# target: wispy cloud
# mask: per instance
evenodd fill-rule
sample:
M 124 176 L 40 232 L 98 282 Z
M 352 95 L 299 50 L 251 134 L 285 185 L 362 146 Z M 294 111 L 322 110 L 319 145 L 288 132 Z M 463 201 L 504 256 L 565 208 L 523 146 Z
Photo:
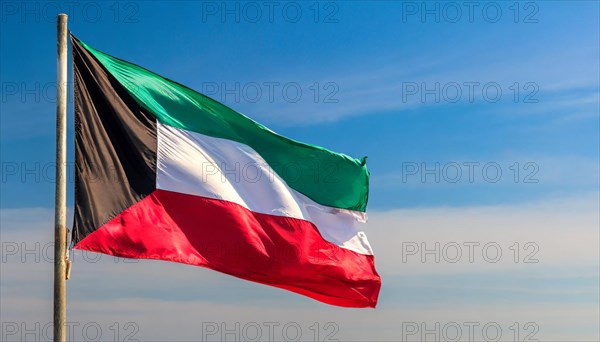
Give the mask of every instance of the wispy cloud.
M 598 72 L 597 55 L 590 54 L 583 50 L 546 53 L 541 50 L 518 59 L 500 59 L 491 64 L 465 62 L 465 57 L 457 54 L 431 60 L 409 56 L 397 61 L 388 61 L 386 65 L 366 63 L 367 67 L 361 66 L 342 71 L 338 70 L 305 70 L 305 74 L 291 74 L 287 78 L 308 84 L 314 82 L 334 82 L 338 89 L 334 96 L 336 103 L 326 103 L 315 101 L 308 95 L 296 103 L 285 102 L 259 103 L 250 106 L 242 104 L 253 116 L 286 126 L 305 125 L 336 122 L 345 118 L 394 111 L 400 112 L 426 106 L 453 106 L 469 103 L 486 103 L 481 87 L 496 82 L 503 93 L 496 107 L 505 113 L 524 112 L 538 112 L 551 113 L 562 108 L 578 108 L 582 105 L 591 105 L 597 110 L 599 83 L 597 77 Z M 444 86 L 457 82 L 463 94 L 456 103 L 444 100 Z M 435 89 L 436 83 L 441 87 L 438 93 L 440 100 L 436 102 L 434 94 L 428 94 L 424 102 L 421 96 L 427 89 Z M 473 102 L 468 98 L 469 82 L 478 82 L 474 90 Z M 408 96 L 408 83 L 419 85 L 417 93 Z M 533 96 L 537 103 L 523 106 L 524 96 Z M 450 85 L 448 91 L 454 99 L 454 90 Z M 517 90 L 520 97 L 518 101 L 513 101 Z

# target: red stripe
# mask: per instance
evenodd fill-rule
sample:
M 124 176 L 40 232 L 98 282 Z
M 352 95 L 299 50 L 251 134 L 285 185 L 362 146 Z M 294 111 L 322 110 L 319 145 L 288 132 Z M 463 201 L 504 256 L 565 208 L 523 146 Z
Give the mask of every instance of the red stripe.
M 360 254 L 337 246 L 323 239 L 315 226 L 310 222 L 293 218 L 255 213 L 235 203 L 156 189 L 152 194 L 123 212 L 78 243 L 75 248 L 108 254 L 120 257 L 158 259 L 205 267 L 245 279 L 293 291 L 329 304 L 348 307 L 375 307 L 381 283 L 380 278 L 375 269 L 373 256 Z

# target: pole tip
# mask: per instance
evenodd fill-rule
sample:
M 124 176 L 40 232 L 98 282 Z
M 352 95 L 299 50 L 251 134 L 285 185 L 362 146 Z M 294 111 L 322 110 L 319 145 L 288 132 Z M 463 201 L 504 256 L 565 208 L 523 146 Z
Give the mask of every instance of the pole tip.
M 65 13 L 61 13 L 57 15 L 57 18 L 60 19 L 66 20 L 68 17 L 69 16 Z

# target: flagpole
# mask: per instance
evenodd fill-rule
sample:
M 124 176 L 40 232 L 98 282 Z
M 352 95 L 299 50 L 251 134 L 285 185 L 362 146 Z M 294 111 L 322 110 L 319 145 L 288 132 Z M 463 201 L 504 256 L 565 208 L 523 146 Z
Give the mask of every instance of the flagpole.
M 57 118 L 56 125 L 56 175 L 55 204 L 55 234 L 54 257 L 54 319 L 53 323 L 54 333 L 54 342 L 66 342 L 66 266 L 67 262 L 66 245 L 66 139 L 67 79 L 67 22 L 68 16 L 60 13 L 57 17 L 57 98 L 56 114 Z

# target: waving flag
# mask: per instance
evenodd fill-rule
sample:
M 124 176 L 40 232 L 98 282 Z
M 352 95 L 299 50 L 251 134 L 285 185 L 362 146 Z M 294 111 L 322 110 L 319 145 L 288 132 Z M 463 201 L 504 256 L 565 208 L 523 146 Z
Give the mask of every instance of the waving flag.
M 350 307 L 375 307 L 381 283 L 374 265 L 373 252 L 365 235 L 357 226 L 366 220 L 369 175 L 364 159 L 358 159 L 283 137 L 245 116 L 210 98 L 140 67 L 98 51 L 72 36 L 75 89 L 75 142 L 76 163 L 74 248 L 130 258 L 160 259 L 205 267 L 244 279 L 296 292 L 329 304 Z

